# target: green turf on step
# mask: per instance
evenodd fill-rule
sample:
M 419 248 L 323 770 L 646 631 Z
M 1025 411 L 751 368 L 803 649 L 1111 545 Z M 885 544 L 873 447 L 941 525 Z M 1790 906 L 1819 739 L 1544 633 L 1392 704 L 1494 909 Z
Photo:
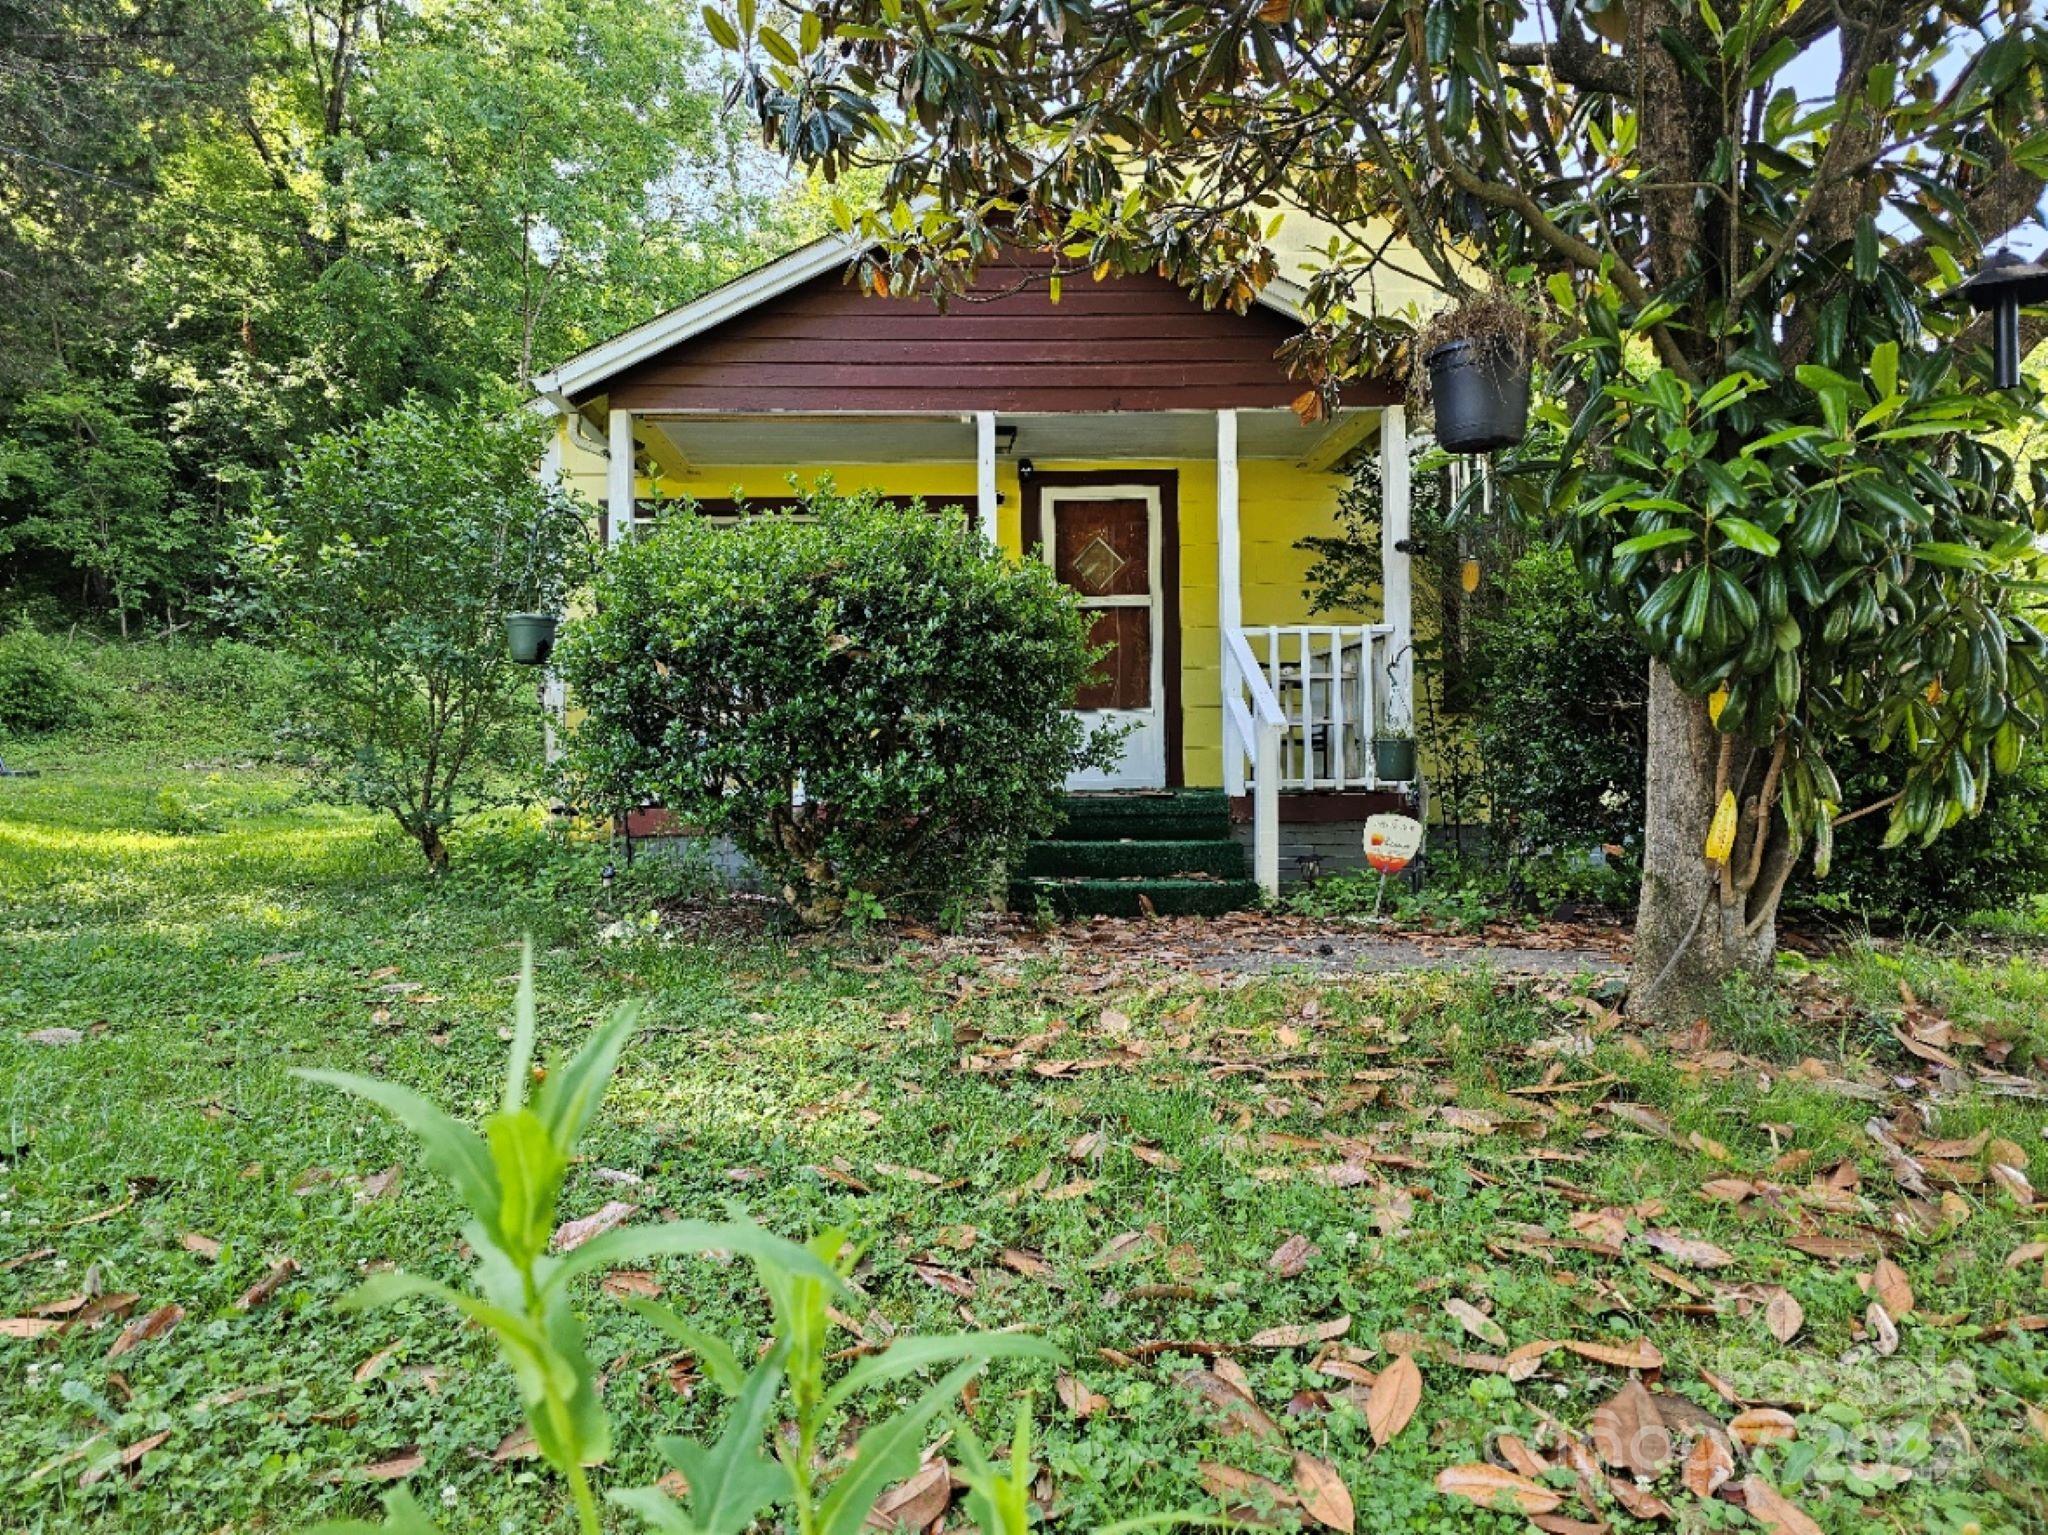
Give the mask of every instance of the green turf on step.
M 1061 918 L 1097 915 L 1136 917 L 1147 915 L 1145 902 L 1149 900 L 1151 916 L 1217 915 L 1258 905 L 1259 889 L 1252 880 L 1100 879 L 1025 879 L 1012 882 L 1010 897 L 1011 909 L 1029 916 L 1043 906 Z
M 1202 789 L 1158 792 L 1073 795 L 1066 798 L 1064 820 L 1056 835 L 1063 840 L 1205 840 L 1229 836 L 1228 802 L 1221 790 Z
M 1056 840 L 1036 842 L 1029 846 L 1022 872 L 1025 876 L 1120 878 L 1139 876 L 1164 877 L 1199 875 L 1242 880 L 1248 872 L 1243 847 L 1229 838 L 1117 841 L 1107 840 Z

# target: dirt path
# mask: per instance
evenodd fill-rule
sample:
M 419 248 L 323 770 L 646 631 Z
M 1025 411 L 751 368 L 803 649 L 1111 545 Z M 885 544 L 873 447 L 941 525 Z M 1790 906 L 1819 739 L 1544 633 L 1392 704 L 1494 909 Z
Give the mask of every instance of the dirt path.
M 1042 928 L 1011 918 L 957 936 L 910 928 L 905 937 L 1002 968 L 1053 959 L 1067 970 L 1107 975 L 1162 968 L 1220 976 L 1299 972 L 1326 976 L 1391 974 L 1420 970 L 1484 969 L 1505 976 L 1553 977 L 1583 974 L 1616 975 L 1627 969 L 1626 929 L 1607 922 L 1496 924 L 1477 934 L 1440 933 L 1264 913 L 1241 913 L 1221 917 L 1138 920 L 1103 918 Z
M 1430 935 L 1414 936 L 1339 933 L 1241 949 L 1226 948 L 1197 960 L 1197 969 L 1255 973 L 1300 969 L 1326 975 L 1399 973 L 1404 971 L 1485 968 L 1504 975 L 1617 974 L 1626 972 L 1626 959 L 1607 947 L 1531 947 L 1488 940 L 1451 943 Z

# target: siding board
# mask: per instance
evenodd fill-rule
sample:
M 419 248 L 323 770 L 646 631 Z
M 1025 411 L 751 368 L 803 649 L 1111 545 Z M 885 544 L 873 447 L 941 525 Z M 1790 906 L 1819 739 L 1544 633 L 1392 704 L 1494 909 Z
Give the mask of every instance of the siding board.
M 1042 261 L 1024 257 L 1017 264 L 983 270 L 973 294 L 941 311 L 930 299 L 876 298 L 829 274 L 769 300 L 614 377 L 608 389 L 612 406 L 641 412 L 956 411 L 1105 412 L 1285 407 L 1303 391 L 1274 354 L 1299 328 L 1271 310 L 1209 311 L 1157 275 L 1066 279 L 1059 305 L 1049 301 Z M 1346 404 L 1382 403 L 1397 396 L 1375 383 L 1347 389 Z

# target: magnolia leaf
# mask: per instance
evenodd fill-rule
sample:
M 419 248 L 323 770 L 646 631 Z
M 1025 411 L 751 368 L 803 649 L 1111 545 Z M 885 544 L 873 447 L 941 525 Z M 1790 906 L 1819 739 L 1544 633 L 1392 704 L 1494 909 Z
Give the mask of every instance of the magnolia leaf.
M 1438 1490 L 1448 1496 L 1464 1498 L 1490 1509 L 1512 1510 L 1531 1515 L 1550 1513 L 1563 1503 L 1562 1495 L 1522 1475 L 1484 1463 L 1470 1463 L 1447 1468 L 1435 1479 Z
M 1423 1387 L 1421 1374 L 1412 1356 L 1404 1353 L 1379 1373 L 1366 1399 L 1365 1415 L 1375 1445 L 1383 1446 L 1396 1437 L 1412 1418 L 1419 1405 Z

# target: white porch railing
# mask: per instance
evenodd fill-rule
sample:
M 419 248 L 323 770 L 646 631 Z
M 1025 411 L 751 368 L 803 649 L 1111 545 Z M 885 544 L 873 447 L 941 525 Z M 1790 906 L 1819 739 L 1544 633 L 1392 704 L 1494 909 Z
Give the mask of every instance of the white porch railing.
M 1278 762 L 1279 787 L 1284 790 L 1343 790 L 1377 788 L 1372 739 L 1381 722 L 1394 630 L 1392 625 L 1302 625 L 1248 628 L 1242 633 L 1254 665 L 1262 674 L 1284 720 Z
M 1242 632 L 1234 628 L 1223 631 L 1222 663 L 1224 716 L 1223 737 L 1226 790 L 1232 797 L 1246 792 L 1246 761 L 1251 763 L 1254 816 L 1253 872 L 1256 882 L 1269 897 L 1278 893 L 1279 855 L 1278 817 L 1281 743 L 1288 724 L 1276 694 Z

